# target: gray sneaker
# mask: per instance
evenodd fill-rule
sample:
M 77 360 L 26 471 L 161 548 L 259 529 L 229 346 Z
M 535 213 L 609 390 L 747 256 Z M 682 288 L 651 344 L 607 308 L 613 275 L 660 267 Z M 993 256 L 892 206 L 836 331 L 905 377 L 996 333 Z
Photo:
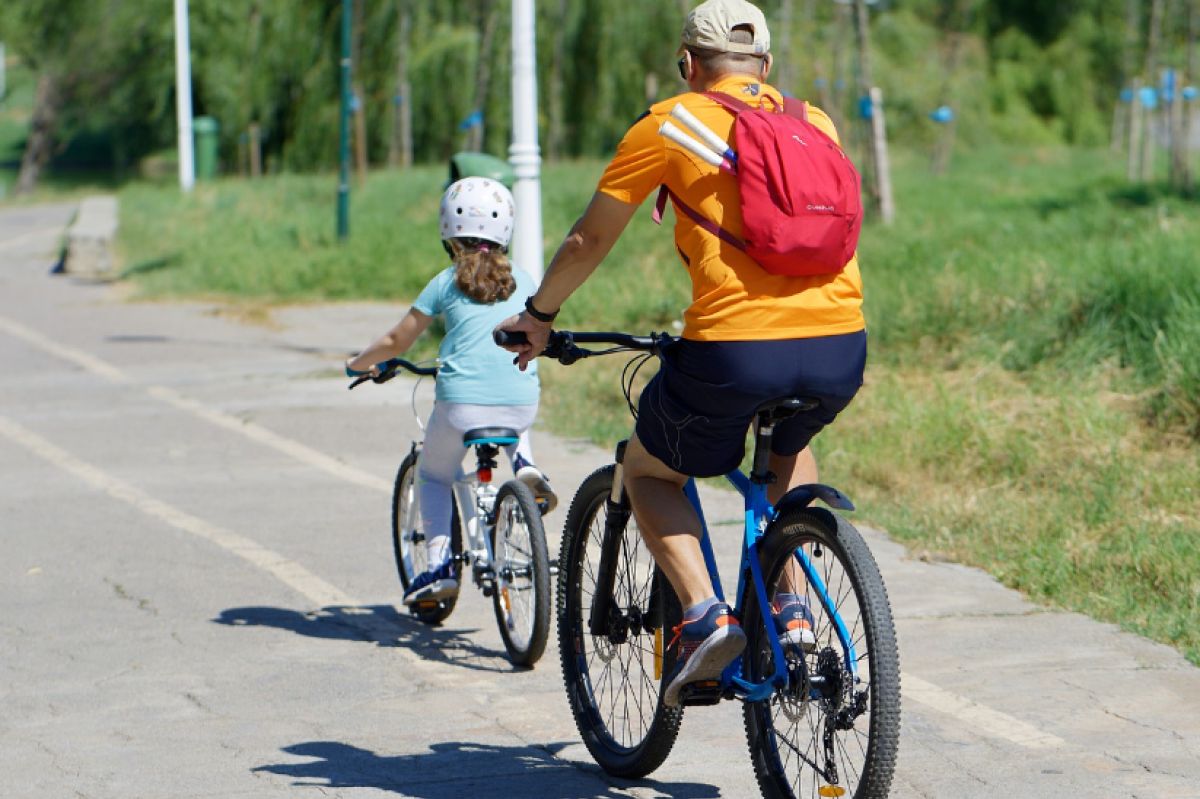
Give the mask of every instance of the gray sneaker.
M 525 484 L 539 501 L 546 503 L 548 513 L 554 510 L 558 503 L 558 499 L 547 478 L 535 465 L 525 465 L 518 469 L 515 474 L 516 479 Z
M 667 647 L 678 645 L 676 664 L 663 693 L 663 704 L 670 708 L 680 705 L 680 694 L 683 687 L 691 683 L 719 680 L 726 666 L 736 658 L 746 646 L 747 638 L 738 621 L 726 603 L 717 603 L 698 619 L 674 627 L 675 637 Z

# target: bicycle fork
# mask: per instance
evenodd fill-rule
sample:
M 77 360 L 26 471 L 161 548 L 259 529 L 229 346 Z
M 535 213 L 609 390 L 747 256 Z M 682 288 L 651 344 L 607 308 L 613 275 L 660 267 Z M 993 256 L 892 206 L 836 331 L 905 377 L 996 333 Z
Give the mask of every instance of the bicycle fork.
M 623 643 L 624 637 L 617 629 L 619 625 L 619 612 L 613 594 L 621 543 L 628 520 L 631 514 L 631 508 L 623 487 L 623 461 L 627 441 L 622 441 L 617 445 L 613 483 L 609 495 L 605 501 L 606 509 L 605 526 L 597 572 L 594 598 L 588 622 L 588 630 L 592 635 L 612 638 L 615 634 L 619 639 L 614 643 Z

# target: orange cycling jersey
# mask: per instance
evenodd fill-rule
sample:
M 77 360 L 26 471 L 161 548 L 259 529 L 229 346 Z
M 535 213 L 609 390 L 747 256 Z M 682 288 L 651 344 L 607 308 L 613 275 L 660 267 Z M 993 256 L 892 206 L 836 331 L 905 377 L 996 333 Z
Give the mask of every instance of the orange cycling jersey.
M 676 213 L 675 244 L 689 271 L 693 287 L 692 305 L 685 311 L 683 337 L 703 341 L 771 340 L 818 337 L 858 332 L 864 328 L 861 280 L 856 257 L 837 274 L 798 277 L 769 274 L 744 253 L 724 243 L 683 214 Z M 659 135 L 658 130 L 677 103 L 681 103 L 720 137 L 730 141 L 734 117 L 715 102 L 697 93 L 686 93 L 656 104 L 628 130 L 600 181 L 598 190 L 620 201 L 638 205 L 663 183 L 681 200 L 734 235 L 741 238 L 743 226 L 736 179 Z M 778 91 L 747 76 L 729 76 L 711 87 L 753 104 L 764 94 L 783 101 Z M 809 105 L 809 120 L 837 141 L 836 130 L 825 113 Z

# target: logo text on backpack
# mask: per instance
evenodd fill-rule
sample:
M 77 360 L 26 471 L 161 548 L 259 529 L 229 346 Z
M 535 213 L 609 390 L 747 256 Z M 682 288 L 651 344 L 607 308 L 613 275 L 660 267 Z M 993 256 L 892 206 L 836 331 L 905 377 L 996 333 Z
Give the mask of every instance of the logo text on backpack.
M 836 207 L 830 205 L 807 204 L 807 211 L 832 213 L 836 212 Z

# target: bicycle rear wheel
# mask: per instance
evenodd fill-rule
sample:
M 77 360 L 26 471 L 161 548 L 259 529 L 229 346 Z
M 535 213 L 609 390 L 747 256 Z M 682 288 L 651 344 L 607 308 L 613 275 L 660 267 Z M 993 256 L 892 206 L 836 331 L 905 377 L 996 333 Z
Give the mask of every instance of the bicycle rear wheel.
M 620 506 L 610 502 L 615 466 L 607 466 L 588 476 L 574 497 L 564 529 L 560 558 L 557 607 L 559 646 L 566 693 L 581 737 L 597 763 L 609 774 L 634 779 L 650 773 L 664 761 L 676 741 L 683 710 L 667 708 L 661 703 L 661 675 L 670 672 L 673 657 L 665 651 L 663 631 L 681 617 L 678 600 L 646 549 L 625 500 Z M 606 538 L 613 558 L 612 609 L 603 623 L 603 634 L 592 634 L 590 620 L 596 596 Z
M 766 797 L 800 798 L 842 796 L 858 799 L 882 799 L 888 795 L 897 753 L 900 718 L 899 663 L 892 617 L 886 591 L 876 564 L 860 534 L 848 523 L 823 509 L 807 508 L 787 511 L 770 524 L 759 556 L 769 599 L 778 588 L 806 596 L 813 614 L 814 651 L 787 650 L 789 681 L 766 701 L 745 704 L 744 715 L 751 758 L 760 788 Z M 748 589 L 744 625 L 749 638 L 745 660 L 750 679 L 758 681 L 775 672 L 769 636 L 778 634 L 769 611 L 765 627 L 752 584 Z M 808 558 L 829 599 L 828 607 L 822 602 L 819 591 L 803 577 L 796 554 L 798 549 Z M 853 648 L 844 647 L 832 609 Z M 846 667 L 852 651 L 857 676 Z
M 496 590 L 493 595 L 494 609 L 500 632 L 510 657 L 515 665 L 532 666 L 543 654 L 548 634 L 550 611 L 549 557 L 539 508 L 531 490 L 523 483 L 513 480 L 502 485 L 497 495 L 492 528 Z
M 397 571 L 404 591 L 408 590 L 413 580 L 430 567 L 421 519 L 417 476 L 419 450 L 414 450 L 407 455 L 399 467 L 393 490 L 392 507 L 392 543 Z M 458 598 L 455 596 L 413 607 L 412 612 L 422 622 L 432 625 L 441 623 L 453 612 Z M 452 555 L 461 553 L 461 534 L 457 507 L 452 512 L 451 543 Z M 455 559 L 452 567 L 456 579 L 462 584 L 460 563 Z

